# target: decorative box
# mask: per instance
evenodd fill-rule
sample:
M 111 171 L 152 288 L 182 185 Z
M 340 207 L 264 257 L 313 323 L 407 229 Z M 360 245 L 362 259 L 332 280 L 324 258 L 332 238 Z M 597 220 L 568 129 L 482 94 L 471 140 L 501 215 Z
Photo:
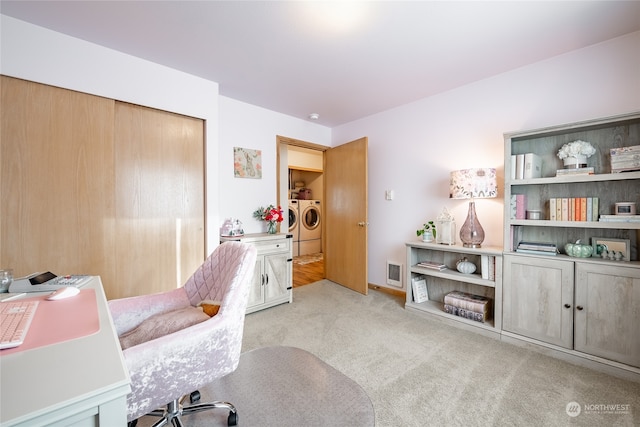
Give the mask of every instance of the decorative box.
M 611 172 L 614 173 L 628 171 L 635 171 L 640 170 L 640 145 L 633 146 L 610 149 L 611 161 Z

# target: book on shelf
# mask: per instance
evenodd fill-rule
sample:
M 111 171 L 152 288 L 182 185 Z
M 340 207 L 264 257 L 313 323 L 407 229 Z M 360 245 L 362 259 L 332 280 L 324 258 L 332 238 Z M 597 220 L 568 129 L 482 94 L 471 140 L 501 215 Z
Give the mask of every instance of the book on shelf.
M 535 250 L 549 252 L 557 252 L 557 245 L 552 243 L 540 242 L 529 242 L 523 241 L 518 244 L 517 248 L 522 249 Z
M 511 195 L 510 204 L 510 219 L 526 219 L 526 195 L 519 194 L 515 194 Z
M 557 254 L 557 250 L 556 252 L 537 250 L 533 250 L 517 248 L 516 252 L 520 253 L 538 255 L 554 256 Z
M 599 221 L 602 222 L 640 222 L 640 215 L 600 215 Z
M 515 154 L 516 160 L 516 179 L 524 179 L 525 156 L 524 154 L 517 154 L 516 156 Z
M 598 221 L 599 199 L 598 197 L 568 197 L 564 198 L 549 198 L 549 216 L 550 220 L 563 221 Z
M 441 263 L 429 261 L 421 261 L 416 264 L 417 267 L 426 268 L 441 271 L 447 269 L 446 265 Z
M 482 279 L 491 280 L 495 280 L 495 269 L 496 263 L 495 256 L 491 255 L 481 255 L 481 275 Z
M 444 310 L 445 312 L 459 317 L 463 317 L 471 320 L 483 323 L 488 320 L 489 313 L 486 314 L 472 311 L 457 307 L 446 304 L 444 304 Z
M 484 314 L 486 317 L 491 310 L 491 299 L 487 297 L 460 291 L 451 291 L 444 296 L 444 304 L 470 311 Z
M 542 159 L 539 155 L 532 153 L 526 153 L 524 156 L 524 168 L 523 177 L 524 179 L 541 178 L 542 174 Z
M 586 175 L 591 175 L 595 174 L 595 172 L 594 167 L 582 167 L 584 168 L 562 169 L 558 169 L 556 172 L 556 177 L 563 176 Z
M 422 276 L 417 276 L 412 279 L 412 283 L 413 299 L 415 303 L 421 303 L 429 300 L 427 286 L 426 282 L 426 278 Z

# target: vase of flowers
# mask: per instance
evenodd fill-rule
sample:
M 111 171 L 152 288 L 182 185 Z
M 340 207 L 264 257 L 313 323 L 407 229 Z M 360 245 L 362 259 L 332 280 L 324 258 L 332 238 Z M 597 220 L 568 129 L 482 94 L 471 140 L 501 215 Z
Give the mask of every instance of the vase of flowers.
M 558 152 L 557 155 L 559 159 L 563 160 L 564 167 L 568 169 L 571 168 L 578 168 L 587 167 L 587 158 L 593 155 L 596 151 L 594 147 L 588 142 L 580 140 L 577 140 L 572 142 L 564 144 Z
M 279 206 L 270 205 L 265 208 L 261 207 L 256 210 L 253 214 L 254 218 L 267 222 L 267 233 L 271 234 L 275 234 L 277 230 L 277 224 L 283 221 L 283 209 Z

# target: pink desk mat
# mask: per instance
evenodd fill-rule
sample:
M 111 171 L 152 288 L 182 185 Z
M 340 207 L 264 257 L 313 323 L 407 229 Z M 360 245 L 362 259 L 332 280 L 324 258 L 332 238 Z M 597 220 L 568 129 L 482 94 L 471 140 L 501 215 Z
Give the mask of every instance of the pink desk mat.
M 23 345 L 13 348 L 0 350 L 0 356 L 2 356 L 87 336 L 98 332 L 100 328 L 95 290 L 91 289 L 82 289 L 78 295 L 63 300 L 51 301 L 46 300 L 47 295 L 23 299 L 40 301 Z

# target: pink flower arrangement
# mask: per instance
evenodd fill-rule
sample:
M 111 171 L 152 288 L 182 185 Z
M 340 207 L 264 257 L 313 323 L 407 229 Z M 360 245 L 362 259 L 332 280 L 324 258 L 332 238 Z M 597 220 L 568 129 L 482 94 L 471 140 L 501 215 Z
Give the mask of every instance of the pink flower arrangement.
M 265 208 L 261 207 L 253 213 L 254 218 L 268 222 L 268 233 L 273 234 L 276 232 L 276 225 L 284 220 L 283 211 L 281 206 L 270 205 Z

